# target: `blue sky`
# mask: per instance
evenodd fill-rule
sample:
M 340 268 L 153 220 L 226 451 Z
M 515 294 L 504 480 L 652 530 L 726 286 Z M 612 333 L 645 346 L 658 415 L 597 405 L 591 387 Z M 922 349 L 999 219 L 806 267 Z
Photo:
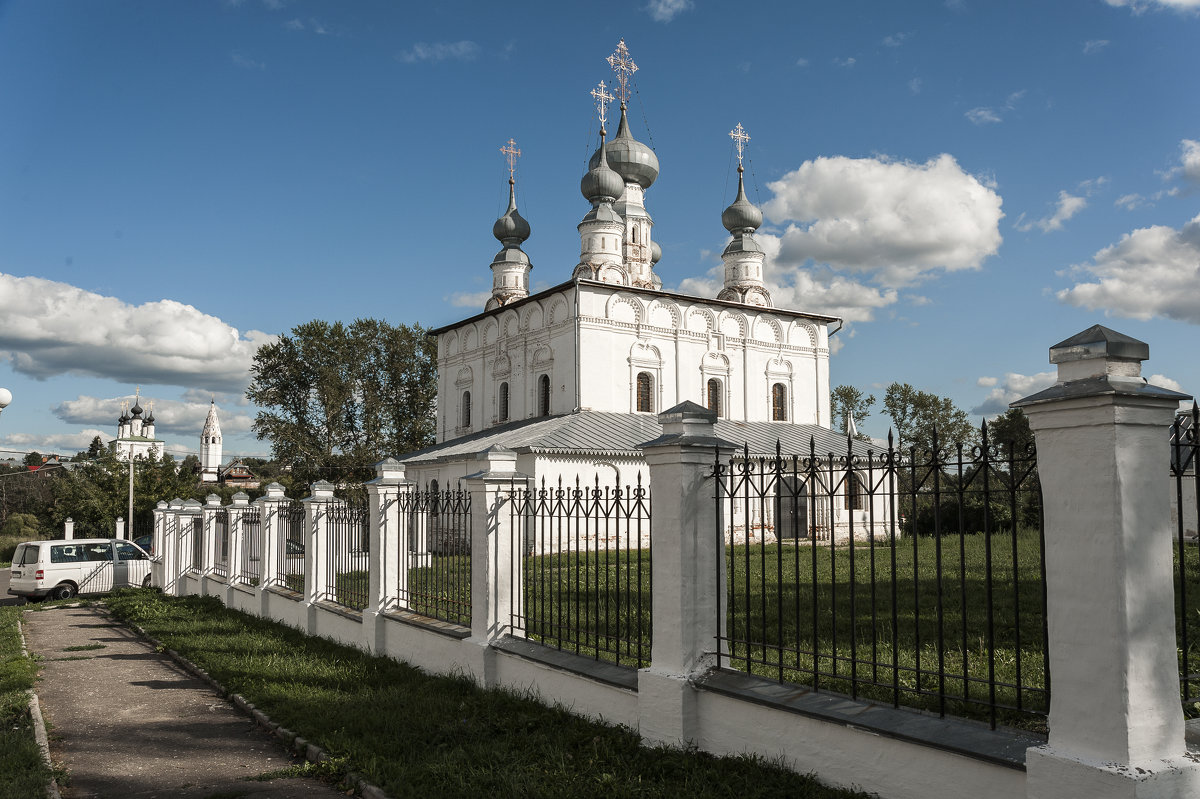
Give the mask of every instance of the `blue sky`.
M 894 380 L 952 397 L 965 410 L 989 415 L 1050 382 L 1047 347 L 1099 321 L 1151 344 L 1144 375 L 1190 393 L 1200 390 L 1200 360 L 1194 356 L 1200 305 L 1200 0 L 1054 0 L 794 3 L 667 0 L 604 3 L 198 1 L 185 3 L 0 1 L 0 382 L 15 398 L 0 417 L 0 449 L 75 452 L 97 434 L 112 438 L 120 403 L 138 384 L 155 405 L 160 435 L 177 456 L 196 449 L 210 395 L 221 407 L 227 453 L 265 453 L 248 429 L 255 410 L 242 399 L 255 347 L 307 320 L 370 317 L 437 327 L 479 311 L 490 285 L 491 225 L 507 204 L 507 168 L 498 148 L 512 136 L 522 151 L 517 173 L 519 206 L 534 232 L 527 244 L 535 289 L 568 280 L 579 254 L 577 224 L 589 207 L 577 189 L 598 130 L 589 90 L 612 77 L 605 59 L 623 37 L 638 65 L 630 112 L 634 136 L 656 148 L 662 174 L 645 199 L 664 256 L 656 268 L 668 289 L 715 296 L 725 235 L 719 216 L 736 192 L 736 160 L 728 133 L 739 122 L 748 130 L 747 189 L 768 219 L 758 235 L 772 255 L 767 276 L 778 305 L 845 316 L 831 365 L 832 379 L 876 394 Z M 863 429 L 884 436 L 887 424 L 879 410 Z

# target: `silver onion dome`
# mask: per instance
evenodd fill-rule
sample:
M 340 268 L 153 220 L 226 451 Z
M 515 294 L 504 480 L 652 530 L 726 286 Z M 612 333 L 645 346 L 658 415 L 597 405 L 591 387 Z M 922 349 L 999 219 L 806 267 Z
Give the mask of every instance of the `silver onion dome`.
M 493 232 L 494 237 L 506 245 L 518 246 L 529 238 L 531 234 L 531 229 L 529 224 L 517 211 L 515 199 L 515 182 L 511 177 L 509 181 L 510 191 L 508 210 L 494 223 Z
M 580 189 L 585 199 L 596 204 L 606 199 L 613 201 L 620 197 L 624 190 L 625 183 L 621 175 L 612 168 L 607 159 L 607 146 L 605 142 L 605 131 L 601 129 L 601 144 L 587 171 L 581 180 Z
M 626 183 L 636 182 L 644 189 L 648 189 L 659 176 L 659 163 L 656 155 L 650 148 L 633 138 L 628 125 L 625 105 L 622 104 L 620 122 L 617 135 L 607 146 L 607 159 L 610 167 L 616 171 Z M 589 161 L 589 167 L 595 167 L 599 161 L 600 154 L 599 149 Z
M 738 192 L 735 201 L 723 211 L 721 218 L 723 226 L 732 234 L 752 232 L 762 224 L 763 218 L 762 212 L 752 203 L 748 199 L 744 191 L 743 174 L 743 169 L 739 164 L 738 171 Z

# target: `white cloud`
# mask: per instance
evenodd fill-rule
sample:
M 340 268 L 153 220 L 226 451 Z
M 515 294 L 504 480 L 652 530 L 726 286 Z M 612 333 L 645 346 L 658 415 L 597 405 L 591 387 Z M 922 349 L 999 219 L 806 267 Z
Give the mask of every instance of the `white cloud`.
M 265 62 L 254 60 L 236 51 L 230 54 L 231 63 L 235 66 L 243 69 L 260 70 L 265 70 Z
M 1072 218 L 1087 206 L 1087 200 L 1083 197 L 1072 195 L 1061 189 L 1054 213 L 1041 219 L 1024 221 L 1024 215 L 1020 216 L 1014 226 L 1018 231 L 1027 232 L 1036 227 L 1047 233 L 1062 229 L 1065 222 Z
M 467 39 L 455 42 L 415 43 L 409 50 L 403 51 L 397 55 L 398 60 L 405 63 L 430 62 L 439 62 L 447 60 L 470 61 L 477 57 L 480 47 L 474 42 Z
M 659 22 L 669 22 L 677 15 L 693 7 L 693 0 L 651 0 L 645 8 L 653 19 Z
M 799 57 L 796 61 L 796 66 L 803 67 L 807 67 L 809 63 L 808 59 L 803 57 Z
M 1152 385 L 1183 393 L 1187 393 L 1178 381 L 1161 374 L 1153 374 L 1146 378 L 1147 382 Z
M 1132 210 L 1146 205 L 1145 197 L 1137 193 L 1132 193 L 1121 196 L 1114 201 L 1114 206 L 1123 208 L 1126 210 Z
M 1085 42 L 1082 50 L 1083 54 L 1088 55 L 1093 54 L 1102 50 L 1110 44 L 1109 40 L 1098 39 L 1096 40 L 1089 40 Z
M 476 292 L 457 292 L 450 295 L 446 299 L 455 307 L 476 307 L 482 310 L 486 303 L 492 296 L 491 290 Z
M 852 57 L 848 57 L 846 58 L 834 58 L 833 61 L 834 65 L 845 68 L 853 67 L 856 63 L 856 58 Z
M 888 35 L 882 41 L 882 45 L 889 47 L 900 47 L 906 40 L 910 38 L 912 34 L 908 32 L 899 32 L 899 33 Z
M 1003 106 L 981 107 L 973 108 L 965 112 L 964 116 L 975 125 L 993 124 L 1003 122 L 1003 116 L 1008 112 L 1014 110 L 1016 105 L 1026 94 L 1028 90 L 1022 89 L 1009 94 Z
M 296 31 L 304 30 L 305 26 L 303 22 L 297 18 L 286 21 L 281 25 L 285 30 Z
M 19 450 L 25 452 L 34 451 L 44 454 L 57 454 L 71 457 L 79 451 L 87 450 L 94 438 L 99 435 L 106 444 L 114 435 L 99 429 L 85 429 L 77 432 L 41 435 L 14 433 L 0 439 L 0 444 L 3 448 L 0 452 L 0 457 L 13 457 L 13 453 L 7 450 Z
M 1200 183 L 1200 141 L 1185 139 L 1181 141 L 1181 164 L 1180 169 L 1185 179 L 1193 182 Z
M 1140 14 L 1151 8 L 1165 8 L 1181 12 L 1200 10 L 1200 0 L 1104 0 L 1107 4 L 1113 7 L 1129 7 L 1134 14 Z
M 1010 403 L 1054 385 L 1058 376 L 1054 370 L 1030 375 L 1024 375 L 1017 373 L 1006 373 L 1002 382 L 994 377 L 980 377 L 977 381 L 978 386 L 992 388 L 981 404 L 971 409 L 972 414 L 984 416 L 992 416 L 1005 413 Z
M 32 277 L 18 277 L 0 273 L 0 360 L 8 361 L 15 371 L 40 379 L 63 374 L 90 375 L 130 383 L 207 387 L 241 393 L 248 382 L 250 363 L 259 346 L 273 341 L 275 337 L 254 329 L 242 334 L 234 327 L 189 305 L 166 299 L 136 306 L 63 283 Z
M 141 400 L 143 407 L 149 407 L 148 403 L 153 402 L 156 435 L 173 434 L 198 437 L 203 427 L 209 408 L 209 396 L 204 396 L 202 400 L 185 401 L 161 399 L 143 394 Z M 133 395 L 109 398 L 102 398 L 80 395 L 76 399 L 62 402 L 52 408 L 54 415 L 62 421 L 73 424 L 89 424 L 107 428 L 109 432 L 101 436 L 106 441 L 114 437 L 122 401 L 132 401 Z M 223 435 L 249 432 L 254 418 L 246 413 L 235 413 L 218 405 L 218 411 Z
M 964 171 L 951 155 L 944 153 L 922 164 L 878 158 L 821 157 L 807 162 L 768 186 L 775 196 L 764 205 L 764 212 L 775 222 L 783 226 L 778 265 L 789 270 L 811 261 L 851 272 L 867 273 L 883 287 L 896 288 L 911 284 L 938 270 L 953 271 L 978 268 L 985 258 L 996 253 L 1000 244 L 1001 196 Z
M 1090 263 L 1073 266 L 1068 273 L 1074 278 L 1089 281 L 1076 283 L 1073 287 L 1059 291 L 1056 296 L 1062 302 L 1092 310 L 1103 309 L 1107 314 L 1142 319 L 1163 317 L 1200 325 L 1200 214 L 1178 229 L 1161 225 L 1137 229 L 1126 235 L 1118 242 L 1097 252 Z
M 968 110 L 965 114 L 966 118 L 974 124 L 979 125 L 1002 122 L 1001 118 L 994 109 L 986 107 L 978 107 Z
M 913 77 L 908 83 L 908 88 L 912 94 L 920 94 L 922 87 L 922 79 L 918 77 Z

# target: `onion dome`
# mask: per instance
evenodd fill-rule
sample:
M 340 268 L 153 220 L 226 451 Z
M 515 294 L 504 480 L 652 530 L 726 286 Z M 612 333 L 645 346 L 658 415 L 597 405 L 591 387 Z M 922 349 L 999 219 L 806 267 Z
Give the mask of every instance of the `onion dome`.
M 628 125 L 625 105 L 622 103 L 620 123 L 617 135 L 607 147 L 607 163 L 619 174 L 625 183 L 637 182 L 643 189 L 649 188 L 659 176 L 659 163 L 656 155 L 650 148 L 633 138 Z M 589 161 L 589 168 L 597 167 L 600 159 L 599 149 Z
M 155 419 L 152 408 L 148 412 L 145 422 L 148 424 L 154 424 Z
M 509 177 L 510 195 L 508 209 L 495 223 L 493 227 L 493 236 L 507 246 L 518 246 L 530 237 L 531 233 L 530 225 L 517 211 L 515 199 L 515 181 Z
M 734 202 L 723 211 L 721 219 L 723 225 L 731 234 L 746 233 L 751 233 L 761 225 L 763 220 L 762 212 L 752 203 L 748 199 L 744 191 L 743 176 L 743 167 L 738 165 L 738 193 Z
M 143 409 L 140 405 L 140 402 L 136 402 L 131 411 L 133 417 L 139 417 L 143 413 Z
M 624 190 L 625 183 L 621 175 L 610 167 L 607 157 L 605 138 L 605 131 L 601 129 L 601 143 L 588 171 L 581 180 L 580 189 L 584 197 L 591 202 L 600 203 L 607 199 L 610 203 L 620 197 Z
M 119 418 L 119 423 L 124 424 L 129 422 L 130 418 L 123 406 L 121 415 Z
M 650 261 L 652 266 L 656 264 L 661 259 L 662 253 L 662 249 L 660 245 L 657 241 L 651 241 L 651 250 Z

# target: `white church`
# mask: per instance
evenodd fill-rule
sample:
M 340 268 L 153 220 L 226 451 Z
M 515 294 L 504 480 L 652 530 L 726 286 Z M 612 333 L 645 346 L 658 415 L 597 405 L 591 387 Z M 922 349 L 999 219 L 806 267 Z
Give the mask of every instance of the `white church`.
M 599 473 L 602 485 L 648 483 L 648 470 L 638 445 L 662 435 L 656 414 L 688 400 L 715 412 L 717 436 L 749 447 L 752 455 L 774 455 L 777 440 L 785 453 L 806 453 L 813 437 L 819 452 L 846 452 L 846 435 L 830 430 L 829 337 L 842 327 L 838 317 L 774 307 L 763 278 L 765 255 L 754 234 L 764 217 L 743 191 L 742 147 L 748 139 L 740 124 L 732 133 L 739 155 L 737 197 L 719 219 L 731 238 L 723 251 L 724 285 L 715 298 L 698 297 L 665 291 L 654 269 L 661 255 L 645 199 L 660 173 L 657 154 L 632 136 L 627 116 L 628 78 L 636 68 L 623 41 L 609 59 L 618 79 L 615 99 L 602 84 L 593 92 L 600 115 L 600 142 L 579 185 L 583 200 L 578 262 L 560 284 L 536 294 L 529 294 L 530 259 L 521 247 L 531 235 L 530 225 L 517 211 L 514 174 L 515 142 L 502 147 L 510 169 L 508 210 L 492 227 L 502 247 L 491 263 L 493 290 L 482 313 L 430 332 L 438 338 L 438 395 L 436 444 L 400 458 L 409 479 L 445 489 L 478 468 L 475 455 L 497 444 L 517 452 L 517 469 L 541 484 L 591 482 Z M 611 142 L 604 131 L 606 102 L 620 100 L 620 120 Z
M 161 458 L 164 451 L 164 442 L 155 437 L 155 419 L 153 412 L 152 403 L 148 403 L 148 409 L 141 407 L 140 386 L 135 392 L 133 408 L 127 406 L 126 401 L 122 401 L 121 414 L 118 420 L 117 438 L 110 442 L 114 447 L 117 459 L 121 461 L 149 457 Z

